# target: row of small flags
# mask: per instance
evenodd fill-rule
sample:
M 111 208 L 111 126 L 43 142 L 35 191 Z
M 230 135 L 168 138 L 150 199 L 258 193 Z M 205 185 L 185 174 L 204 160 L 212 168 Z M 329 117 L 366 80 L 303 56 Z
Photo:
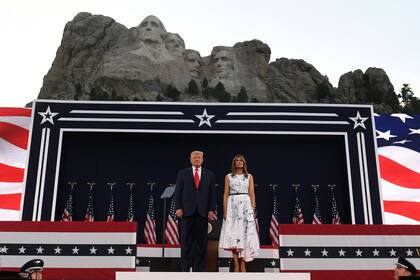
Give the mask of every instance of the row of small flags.
M 278 236 L 279 236 L 278 227 L 279 223 L 278 222 L 277 203 L 276 198 L 274 195 L 273 204 L 273 210 L 271 218 L 270 225 L 269 235 L 273 246 L 278 247 L 279 243 Z M 304 224 L 304 217 L 302 209 L 300 205 L 299 199 L 298 192 L 299 185 L 294 185 L 296 194 L 295 197 L 295 201 L 294 208 L 292 214 L 292 224 Z M 318 195 L 318 191 L 319 185 L 312 185 L 314 192 L 314 202 L 315 200 L 313 215 L 312 220 L 312 224 L 323 224 L 323 222 L 320 211 Z M 329 185 L 331 192 L 331 209 L 332 217 L 331 224 L 341 224 L 341 221 L 335 197 L 334 190 L 335 185 Z
M 166 223 L 164 236 L 167 243 L 173 245 L 180 245 L 179 222 L 176 216 L 175 200 L 174 196 L 171 201 L 170 209 Z M 152 194 L 150 194 L 144 229 L 144 238 L 147 244 L 157 244 L 155 215 L 154 206 L 154 200 Z M 278 228 L 279 223 L 278 221 L 277 200 L 274 195 L 273 202 L 273 209 L 270 222 L 269 235 L 272 245 L 278 248 L 279 244 L 278 235 L 279 235 Z M 297 191 L 298 185 L 295 186 L 296 194 L 294 208 L 292 214 L 292 224 L 304 224 L 304 218 Z M 88 204 L 85 217 L 86 222 L 94 222 L 94 197 L 91 185 L 89 192 L 88 199 Z M 73 189 L 72 187 L 62 217 L 62 221 L 72 221 L 73 211 Z M 314 197 L 315 203 L 312 224 L 323 224 L 320 212 L 317 188 L 320 186 L 314 185 Z M 331 224 L 341 224 L 340 216 L 337 207 L 335 196 L 333 190 L 332 186 L 331 191 L 332 198 L 331 203 L 332 219 Z M 114 222 L 114 197 L 111 185 L 110 194 L 110 201 L 107 218 L 107 222 Z M 130 188 L 127 221 L 134 221 L 133 194 L 132 188 Z M 259 232 L 258 215 L 256 210 L 255 215 L 257 231 Z
M 73 221 L 73 185 L 72 185 L 62 216 L 61 220 L 65 222 L 69 222 Z M 88 197 L 88 204 L 84 220 L 86 222 L 94 222 L 94 206 L 93 183 L 90 186 Z M 114 201 L 114 197 L 113 192 L 111 185 L 110 192 L 110 201 L 108 209 L 107 218 L 107 222 L 113 222 L 115 218 Z M 133 193 L 132 189 L 130 186 L 129 202 L 128 206 L 127 221 L 129 222 L 134 221 Z

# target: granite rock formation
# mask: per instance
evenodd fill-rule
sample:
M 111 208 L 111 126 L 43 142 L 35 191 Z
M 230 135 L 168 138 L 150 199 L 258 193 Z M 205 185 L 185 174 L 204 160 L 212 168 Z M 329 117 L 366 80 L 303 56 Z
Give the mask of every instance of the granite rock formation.
M 398 108 L 398 102 L 392 85 L 384 70 L 370 67 L 364 74 L 361 70 L 346 73 L 340 77 L 338 88 L 334 88 L 330 83 L 327 76 L 323 75 L 312 65 L 302 60 L 281 58 L 270 63 L 271 50 L 269 46 L 258 40 L 254 40 L 238 43 L 231 47 L 223 46 L 215 46 L 210 55 L 202 57 L 200 53 L 194 50 L 185 48 L 185 42 L 179 34 L 167 31 L 162 22 L 156 16 L 148 16 L 136 27 L 128 28 L 105 16 L 79 13 L 74 19 L 66 24 L 61 43 L 51 68 L 45 77 L 38 98 L 47 99 L 88 100 L 181 101 L 238 102 L 350 103 L 372 103 L 381 112 L 392 112 Z

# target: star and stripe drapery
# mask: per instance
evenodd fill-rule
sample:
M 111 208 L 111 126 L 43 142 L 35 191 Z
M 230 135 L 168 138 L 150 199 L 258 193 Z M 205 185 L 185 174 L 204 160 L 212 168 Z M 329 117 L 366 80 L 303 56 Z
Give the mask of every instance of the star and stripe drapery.
M 420 224 L 420 130 L 419 126 L 420 120 L 420 115 L 393 114 L 389 115 L 375 115 L 377 147 L 381 179 L 382 195 L 384 202 L 385 224 Z M 21 196 L 23 191 L 23 179 L 28 155 L 27 148 L 32 109 L 22 108 L 0 108 L 0 220 L 19 220 Z M 295 221 L 302 221 L 302 219 L 295 219 Z

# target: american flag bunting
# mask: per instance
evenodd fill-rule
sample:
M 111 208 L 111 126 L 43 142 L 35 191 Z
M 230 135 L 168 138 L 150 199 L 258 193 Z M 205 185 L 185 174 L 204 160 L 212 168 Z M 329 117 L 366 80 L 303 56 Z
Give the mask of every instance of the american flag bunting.
M 147 244 L 155 244 L 157 243 L 156 232 L 156 224 L 155 220 L 154 203 L 153 196 L 154 195 L 150 194 L 148 209 L 146 216 L 146 220 L 144 230 L 144 237 Z
M 277 200 L 275 196 L 274 195 L 273 204 L 273 211 L 271 217 L 269 233 L 270 239 L 272 243 L 273 246 L 278 247 L 279 243 L 278 242 L 278 221 L 277 204 Z
M 83 221 L 88 222 L 93 222 L 94 220 L 94 204 L 93 189 L 94 188 L 90 187 L 88 201 L 87 212 L 86 210 L 85 220 Z
M 175 201 L 175 197 L 173 197 L 171 201 L 171 203 L 167 221 L 166 223 L 165 232 L 165 239 L 168 244 L 174 245 L 178 245 L 180 244 L 179 235 L 179 224 L 177 216 L 176 218 Z

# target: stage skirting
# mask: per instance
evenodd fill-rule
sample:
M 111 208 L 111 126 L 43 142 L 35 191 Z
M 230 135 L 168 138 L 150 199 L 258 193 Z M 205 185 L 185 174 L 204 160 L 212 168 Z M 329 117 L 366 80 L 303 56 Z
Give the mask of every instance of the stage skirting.
M 115 222 L 111 223 L 101 222 L 0 222 L 0 264 L 2 270 L 19 270 L 22 265 L 32 259 L 39 258 L 45 261 L 43 275 L 45 279 L 115 279 L 115 271 L 135 271 L 136 237 L 137 228 L 136 223 L 124 222 Z
M 175 246 L 149 245 L 135 244 L 137 227 L 136 223 L 122 222 L 0 222 L 0 258 L 2 270 L 18 270 L 27 260 L 41 258 L 45 261 L 44 279 L 115 279 L 115 271 L 139 271 L 137 272 L 171 270 L 175 271 L 179 268 L 180 248 Z M 392 279 L 394 263 L 399 256 L 406 258 L 416 266 L 420 268 L 420 226 L 410 225 L 300 225 L 280 224 L 279 229 L 279 248 L 262 246 L 259 257 L 249 264 L 250 271 L 273 272 L 299 272 L 310 273 L 312 279 L 318 280 L 335 279 Z M 219 249 L 218 258 L 218 269 L 221 274 L 230 270 L 231 252 Z

